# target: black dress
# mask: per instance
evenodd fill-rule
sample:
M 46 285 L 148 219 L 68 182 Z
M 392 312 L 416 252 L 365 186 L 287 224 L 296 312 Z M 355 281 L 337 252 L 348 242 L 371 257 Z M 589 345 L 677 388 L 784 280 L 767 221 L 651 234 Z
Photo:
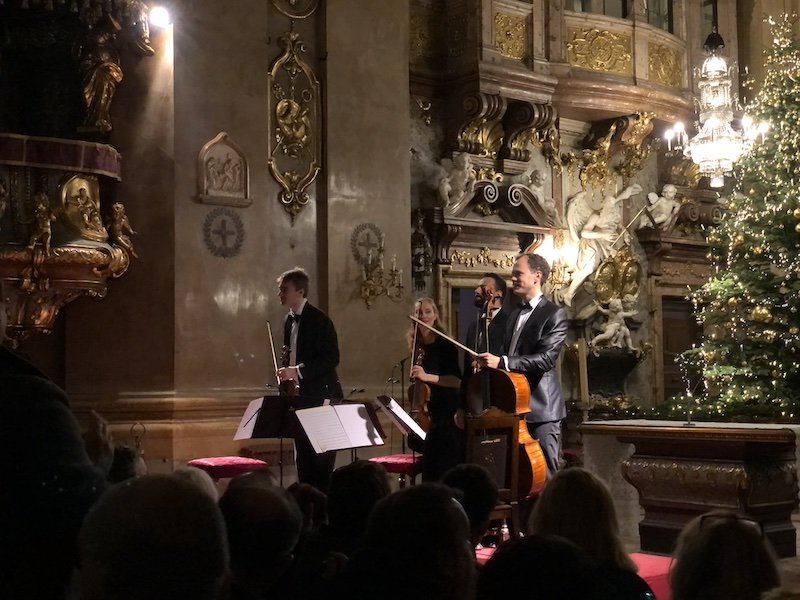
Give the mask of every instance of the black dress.
M 463 462 L 464 450 L 464 432 L 455 425 L 454 416 L 459 407 L 460 402 L 457 389 L 430 384 L 431 393 L 428 407 L 431 425 L 425 440 L 423 452 L 423 467 L 422 476 L 424 481 L 437 481 L 449 469 Z M 442 376 L 451 375 L 461 377 L 457 348 L 444 339 L 438 336 L 433 342 L 424 346 L 424 355 L 421 366 L 426 373 Z

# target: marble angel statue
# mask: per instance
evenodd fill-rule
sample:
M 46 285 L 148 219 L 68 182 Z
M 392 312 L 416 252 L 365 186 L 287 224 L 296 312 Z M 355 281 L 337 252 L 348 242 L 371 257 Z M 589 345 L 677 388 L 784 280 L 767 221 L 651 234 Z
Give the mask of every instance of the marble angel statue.
M 440 205 L 444 207 L 456 206 L 464 200 L 470 198 L 474 192 L 477 176 L 468 153 L 460 153 L 451 161 L 443 158 L 442 163 L 445 173 L 438 182 L 438 190 Z
M 569 200 L 566 209 L 566 220 L 570 237 L 579 247 L 578 256 L 569 287 L 561 295 L 562 300 L 566 306 L 571 306 L 575 294 L 583 283 L 597 268 L 604 259 L 615 254 L 617 241 L 621 239 L 626 243 L 629 239 L 627 232 L 621 230 L 621 201 L 641 192 L 641 186 L 635 184 L 625 188 L 618 196 L 606 195 L 603 199 L 599 210 L 592 207 L 585 191 L 581 191 Z
M 630 331 L 625 321 L 625 317 L 632 317 L 636 315 L 637 311 L 624 309 L 622 300 L 619 298 L 612 298 L 609 302 L 608 309 L 603 308 L 600 304 L 595 301 L 597 311 L 608 317 L 601 333 L 596 336 L 590 341 L 590 345 L 595 346 L 607 346 L 620 348 L 624 348 L 635 351 L 632 341 Z
M 681 205 L 680 201 L 676 200 L 677 190 L 676 186 L 671 184 L 665 184 L 662 189 L 661 196 L 654 192 L 648 193 L 648 210 L 653 219 L 652 222 L 645 213 L 639 217 L 638 229 L 649 227 L 652 228 L 654 220 L 656 227 L 663 231 L 668 231 L 674 223 L 678 211 Z

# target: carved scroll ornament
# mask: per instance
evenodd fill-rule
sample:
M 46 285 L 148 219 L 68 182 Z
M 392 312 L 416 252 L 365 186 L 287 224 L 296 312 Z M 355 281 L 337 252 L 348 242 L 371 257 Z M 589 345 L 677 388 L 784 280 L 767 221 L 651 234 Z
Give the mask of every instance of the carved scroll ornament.
M 269 73 L 270 100 L 269 113 L 270 125 L 269 168 L 272 175 L 282 188 L 279 199 L 292 221 L 308 202 L 310 198 L 306 190 L 315 179 L 320 169 L 321 148 L 319 135 L 321 110 L 319 82 L 309 65 L 301 59 L 306 50 L 305 45 L 296 32 L 291 30 L 279 39 L 284 52 L 273 64 Z

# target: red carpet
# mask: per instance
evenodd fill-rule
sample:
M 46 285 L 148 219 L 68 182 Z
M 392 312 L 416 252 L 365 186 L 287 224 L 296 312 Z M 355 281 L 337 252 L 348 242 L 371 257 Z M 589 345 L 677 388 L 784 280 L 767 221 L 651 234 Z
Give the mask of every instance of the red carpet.
M 669 556 L 641 553 L 632 553 L 631 556 L 638 568 L 638 575 L 646 581 L 653 591 L 657 600 L 671 600 L 671 593 L 668 579 L 671 560 Z M 494 548 L 481 548 L 476 551 L 476 555 L 477 559 L 480 564 L 485 564 L 492 555 Z

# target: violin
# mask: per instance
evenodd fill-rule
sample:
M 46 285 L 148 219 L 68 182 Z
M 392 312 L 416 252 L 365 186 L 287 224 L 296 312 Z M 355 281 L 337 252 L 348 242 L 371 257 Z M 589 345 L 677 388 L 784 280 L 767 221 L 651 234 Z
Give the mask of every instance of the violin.
M 425 383 L 416 378 L 412 378 L 412 382 L 409 388 L 408 393 L 411 400 L 411 415 L 423 431 L 428 432 L 430 428 L 430 423 L 429 404 L 431 396 L 431 388 Z M 421 346 L 416 349 L 414 360 L 414 366 L 421 366 L 424 359 L 425 351 L 424 347 Z M 416 347 L 416 330 L 414 344 Z

